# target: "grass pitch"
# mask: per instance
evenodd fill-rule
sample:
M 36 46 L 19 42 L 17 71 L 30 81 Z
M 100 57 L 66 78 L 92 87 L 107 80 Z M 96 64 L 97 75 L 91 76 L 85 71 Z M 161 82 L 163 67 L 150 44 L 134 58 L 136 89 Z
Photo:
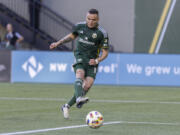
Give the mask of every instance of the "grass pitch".
M 81 109 L 77 109 L 75 106 L 70 109 L 70 119 L 66 121 L 63 117 L 60 110 L 60 106 L 70 99 L 73 93 L 73 85 L 51 84 L 25 84 L 17 83 L 19 84 L 0 83 L 0 135 L 7 133 L 3 135 L 27 134 L 32 135 L 105 135 L 180 135 L 180 88 L 150 87 L 130 87 L 108 86 L 101 86 L 97 85 L 93 87 L 87 95 L 90 99 L 90 102 L 85 105 Z M 110 122 L 117 122 L 117 124 L 111 124 L 105 125 L 98 129 L 91 129 L 88 127 L 84 127 L 86 114 L 92 110 L 96 110 L 102 113 L 104 117 L 105 123 Z M 54 128 L 59 128 L 50 131 L 44 129 L 52 129 Z M 25 131 L 34 131 L 34 133 L 29 133 Z M 44 132 L 36 132 L 40 129 Z M 81 125 L 78 127 L 74 126 Z

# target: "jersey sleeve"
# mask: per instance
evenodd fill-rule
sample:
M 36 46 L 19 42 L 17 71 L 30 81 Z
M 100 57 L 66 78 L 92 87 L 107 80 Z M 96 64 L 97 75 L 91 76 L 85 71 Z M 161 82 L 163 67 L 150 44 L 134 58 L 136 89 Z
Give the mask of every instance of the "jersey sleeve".
M 103 33 L 103 37 L 100 44 L 101 44 L 101 48 L 105 49 L 109 49 L 109 41 L 108 34 L 107 33 Z
M 78 31 L 79 27 L 77 23 L 76 25 L 73 26 L 72 30 L 72 34 L 78 36 Z

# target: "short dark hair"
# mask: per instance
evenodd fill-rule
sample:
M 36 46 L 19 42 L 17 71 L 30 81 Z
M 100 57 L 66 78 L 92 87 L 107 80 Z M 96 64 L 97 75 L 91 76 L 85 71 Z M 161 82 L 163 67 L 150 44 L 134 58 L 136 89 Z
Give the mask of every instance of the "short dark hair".
M 99 13 L 97 9 L 91 9 L 87 12 L 91 14 L 95 14 L 99 15 Z

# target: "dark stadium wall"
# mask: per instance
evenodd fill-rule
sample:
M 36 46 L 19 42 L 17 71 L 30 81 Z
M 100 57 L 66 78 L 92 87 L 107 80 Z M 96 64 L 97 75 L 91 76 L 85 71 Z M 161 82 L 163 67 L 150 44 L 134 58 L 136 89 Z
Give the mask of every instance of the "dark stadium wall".
M 148 53 L 149 48 L 151 43 L 157 26 L 161 13 L 162 12 L 165 1 L 166 0 L 136 0 L 135 9 L 136 18 L 135 19 L 135 44 L 134 51 L 137 53 Z
M 97 8 L 100 12 L 100 23 L 103 27 L 108 32 L 110 40 L 110 44 L 112 44 L 114 48 L 114 51 L 119 52 L 126 52 L 130 53 L 133 52 L 134 48 L 133 49 L 134 41 L 134 5 L 135 1 L 133 0 L 51 0 L 53 1 L 47 0 L 43 0 L 43 3 L 52 9 L 56 12 L 64 16 L 68 19 L 74 23 L 85 20 L 85 16 L 88 9 L 93 8 Z
M 162 43 L 161 50 L 160 48 L 160 53 L 178 54 L 180 53 L 180 31 L 179 27 L 180 21 L 180 14 L 179 16 L 180 10 L 180 1 L 178 0 L 177 0 L 172 16 L 167 29 L 164 39 Z
M 157 27 L 164 8 L 166 3 L 166 0 L 136 0 L 135 9 L 135 16 L 136 14 L 135 23 L 135 38 L 134 42 L 135 42 L 134 52 L 137 53 L 148 53 Z M 159 53 L 163 53 L 176 54 L 180 53 L 180 37 L 179 39 L 180 31 L 179 27 L 180 21 L 179 13 L 180 11 L 180 1 L 178 0 L 177 1 L 173 11 L 168 25 L 160 48 Z
M 10 82 L 11 78 L 10 80 L 11 76 L 11 52 L 7 50 L 0 50 L 0 82 Z

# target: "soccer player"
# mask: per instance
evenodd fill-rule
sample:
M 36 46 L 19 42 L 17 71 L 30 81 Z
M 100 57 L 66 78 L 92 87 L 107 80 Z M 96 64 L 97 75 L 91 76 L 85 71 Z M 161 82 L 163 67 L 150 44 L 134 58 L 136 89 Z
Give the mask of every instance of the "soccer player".
M 90 9 L 87 14 L 86 17 L 86 21 L 84 22 L 77 23 L 73 28 L 72 33 L 69 34 L 63 38 L 58 41 L 53 43 L 50 45 L 50 49 L 56 48 L 58 46 L 71 41 L 77 38 L 76 46 L 74 52 L 75 60 L 76 60 L 74 65 L 73 65 L 76 76 L 76 81 L 75 79 L 74 87 L 75 91 L 73 96 L 68 103 L 62 106 L 62 110 L 63 112 L 64 118 L 69 118 L 69 111 L 70 107 L 74 105 L 76 103 L 76 108 L 81 108 L 83 104 L 88 102 L 88 97 L 84 97 L 93 84 L 96 76 L 98 65 L 99 63 L 105 59 L 108 55 L 108 47 L 109 49 L 108 40 L 108 36 L 105 30 L 100 27 L 98 23 L 99 21 L 99 15 L 98 10 L 94 9 Z M 100 50 L 102 51 L 101 55 L 99 57 Z

